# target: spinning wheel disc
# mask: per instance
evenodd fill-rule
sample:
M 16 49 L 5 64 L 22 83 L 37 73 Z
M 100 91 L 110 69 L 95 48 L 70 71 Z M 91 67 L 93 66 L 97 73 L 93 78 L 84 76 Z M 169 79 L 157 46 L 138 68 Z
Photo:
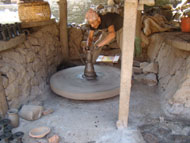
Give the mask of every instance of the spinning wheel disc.
M 53 91 L 57 94 L 64 97 L 77 100 L 96 100 L 109 98 L 114 96 L 119 95 L 120 83 L 120 70 L 116 68 L 108 66 L 99 66 L 95 65 L 94 67 L 97 75 L 97 78 L 93 80 L 88 80 L 83 76 L 84 72 L 84 66 L 79 66 L 71 68 L 66 69 L 58 72 L 53 75 L 50 80 L 50 85 Z

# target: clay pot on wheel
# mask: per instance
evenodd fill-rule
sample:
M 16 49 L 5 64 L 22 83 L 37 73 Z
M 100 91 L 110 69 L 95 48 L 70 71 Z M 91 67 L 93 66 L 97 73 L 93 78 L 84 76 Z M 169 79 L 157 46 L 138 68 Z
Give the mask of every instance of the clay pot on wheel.
M 8 110 L 7 114 L 8 118 L 11 122 L 12 127 L 14 127 L 14 128 L 18 127 L 19 123 L 19 119 L 18 110 L 16 109 L 11 109 L 9 110 Z

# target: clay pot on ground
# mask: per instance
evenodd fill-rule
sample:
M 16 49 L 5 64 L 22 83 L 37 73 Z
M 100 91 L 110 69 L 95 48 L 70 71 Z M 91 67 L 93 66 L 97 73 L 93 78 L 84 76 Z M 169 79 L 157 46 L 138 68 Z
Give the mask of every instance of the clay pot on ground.
M 31 130 L 30 129 L 29 135 L 30 137 L 37 138 L 42 138 L 48 134 L 50 132 L 50 128 L 48 127 L 42 126 L 44 127 L 38 127 Z
M 12 127 L 16 128 L 17 127 L 19 126 L 19 119 L 18 110 L 16 109 L 12 109 L 8 110 L 7 114 L 8 118 L 11 122 Z

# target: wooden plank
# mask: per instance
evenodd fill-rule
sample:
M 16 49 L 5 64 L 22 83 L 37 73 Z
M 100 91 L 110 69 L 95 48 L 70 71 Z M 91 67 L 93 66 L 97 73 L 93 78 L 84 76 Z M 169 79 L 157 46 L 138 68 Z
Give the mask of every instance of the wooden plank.
M 45 21 L 31 22 L 22 22 L 21 24 L 21 28 L 27 28 L 36 27 L 48 25 L 53 24 L 55 23 L 55 19 L 52 19 Z
M 155 0 L 140 0 L 139 3 L 140 4 L 145 5 L 143 4 L 150 6 L 156 5 L 155 4 Z
M 25 34 L 22 34 L 18 36 L 9 40 L 10 41 L 0 41 L 0 52 L 5 51 L 3 50 L 7 50 L 13 48 L 22 43 L 26 40 L 26 38 Z
M 59 3 L 60 19 L 60 40 L 62 47 L 63 60 L 64 59 L 66 62 L 69 58 L 69 54 L 68 41 L 68 37 L 67 22 L 67 0 L 60 0 Z
M 8 109 L 8 105 L 6 99 L 4 89 L 2 84 L 2 80 L 1 73 L 0 74 L 0 116 L 3 117 L 4 117 Z
M 135 38 L 136 21 L 137 13 L 138 2 L 137 0 L 134 2 L 129 2 L 127 1 L 129 0 L 125 1 L 124 12 L 124 16 L 123 35 L 123 42 L 122 53 L 121 68 L 121 72 L 120 91 L 119 112 L 119 117 L 117 123 L 117 125 L 118 129 L 119 129 L 127 127 L 128 123 L 129 104 L 131 88 L 132 66 L 133 64 L 134 44 Z
M 125 0 L 126 3 L 135 3 L 139 0 Z

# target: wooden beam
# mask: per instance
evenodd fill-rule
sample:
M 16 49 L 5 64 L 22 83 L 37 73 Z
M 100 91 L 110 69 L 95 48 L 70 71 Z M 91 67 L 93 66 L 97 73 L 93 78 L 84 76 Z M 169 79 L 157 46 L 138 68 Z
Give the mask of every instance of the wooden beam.
M 4 89 L 2 83 L 2 77 L 0 72 L 0 117 L 4 117 L 6 114 L 8 109 L 8 105 L 6 99 Z
M 138 10 L 140 11 L 144 10 L 144 5 L 142 4 L 138 4 Z
M 62 46 L 62 50 L 63 58 L 66 62 L 69 58 L 69 54 L 68 41 L 68 37 L 67 22 L 67 0 L 60 0 L 59 3 L 60 20 L 59 22 L 60 26 L 60 41 Z
M 143 4 L 150 6 L 156 5 L 155 4 L 155 0 L 140 0 L 139 3 L 140 4 L 145 5 Z
M 14 38 L 9 39 L 11 40 L 5 41 L 0 41 L 0 52 L 13 48 L 22 43 L 26 40 L 26 38 L 25 34 L 20 34 L 20 35 Z
M 21 25 L 22 28 L 27 28 L 36 27 L 48 25 L 56 23 L 55 20 L 56 19 L 52 19 L 45 21 L 31 22 L 22 22 Z
M 119 118 L 117 122 L 117 125 L 118 129 L 127 127 L 128 123 L 129 103 L 131 90 L 131 86 L 132 68 L 133 60 L 134 48 L 135 34 L 136 24 L 137 10 L 138 4 L 138 0 L 127 0 L 125 1 L 124 12 L 124 16 L 123 35 L 123 43 L 122 52 L 121 71 L 120 91 L 119 111 Z

